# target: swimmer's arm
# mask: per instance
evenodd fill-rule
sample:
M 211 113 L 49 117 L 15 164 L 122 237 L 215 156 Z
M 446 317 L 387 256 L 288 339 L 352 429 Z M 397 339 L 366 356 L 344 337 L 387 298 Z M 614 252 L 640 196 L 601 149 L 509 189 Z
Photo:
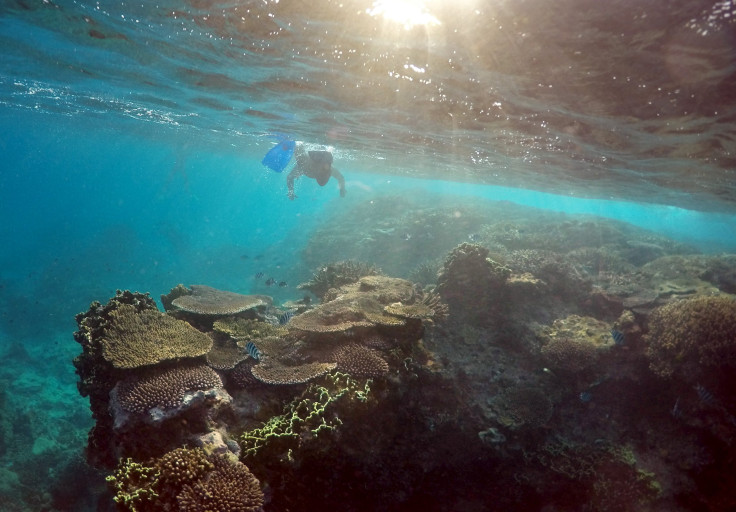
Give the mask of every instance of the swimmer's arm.
M 345 184 L 345 180 L 343 176 L 338 169 L 332 166 L 331 171 L 332 176 L 336 178 L 339 184 L 340 196 L 344 197 L 346 193 Z
M 296 164 L 287 177 L 288 198 L 292 200 L 296 198 L 294 191 L 294 183 L 295 179 L 299 178 L 303 173 L 300 167 Z

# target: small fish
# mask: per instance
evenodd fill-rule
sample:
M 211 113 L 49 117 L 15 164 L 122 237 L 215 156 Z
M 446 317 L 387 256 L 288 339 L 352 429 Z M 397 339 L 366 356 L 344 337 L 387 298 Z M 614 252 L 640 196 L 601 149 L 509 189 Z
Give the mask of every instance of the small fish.
M 676 419 L 680 419 L 682 416 L 682 411 L 679 405 L 680 397 L 678 396 L 674 405 L 670 412 L 671 416 Z
M 406 241 L 410 240 L 412 238 L 411 234 L 407 233 L 405 233 L 402 235 L 402 239 Z
M 611 335 L 616 345 L 623 345 L 625 340 L 625 336 L 624 333 L 616 329 L 612 329 L 611 331 Z
M 278 320 L 280 325 L 284 325 L 287 324 L 294 315 L 293 311 L 288 311 L 279 316 Z
M 242 254 L 240 257 L 240 259 L 245 260 L 249 259 L 249 256 L 246 254 Z
M 480 235 L 475 233 L 468 235 L 468 239 L 472 242 L 478 242 L 480 239 Z
M 713 405 L 716 400 L 713 394 L 709 391 L 703 386 L 698 383 L 695 388 L 701 403 L 707 405 Z
M 247 351 L 250 356 L 251 357 L 257 361 L 260 361 L 262 356 L 259 350 L 252 341 L 249 341 L 246 345 L 245 347 Z
M 272 277 L 265 281 L 266 286 L 271 286 L 276 283 L 276 280 Z
M 280 281 L 278 284 L 279 287 L 287 287 L 288 285 L 289 284 L 285 281 Z
M 264 273 L 262 272 L 258 272 L 254 275 L 255 279 L 260 279 L 264 277 Z
M 580 401 L 586 403 L 591 401 L 592 399 L 592 393 L 588 391 L 584 391 L 579 394 L 579 397 Z

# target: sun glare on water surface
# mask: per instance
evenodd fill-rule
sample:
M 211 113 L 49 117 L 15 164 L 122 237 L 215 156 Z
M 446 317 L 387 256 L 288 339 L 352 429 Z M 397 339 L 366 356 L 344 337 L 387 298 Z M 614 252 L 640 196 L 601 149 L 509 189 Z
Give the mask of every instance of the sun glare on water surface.
M 427 9 L 427 2 L 422 0 L 375 0 L 372 7 L 367 10 L 368 14 L 375 17 L 380 16 L 387 20 L 401 24 L 408 29 L 418 25 L 430 26 L 439 25 L 440 21 Z

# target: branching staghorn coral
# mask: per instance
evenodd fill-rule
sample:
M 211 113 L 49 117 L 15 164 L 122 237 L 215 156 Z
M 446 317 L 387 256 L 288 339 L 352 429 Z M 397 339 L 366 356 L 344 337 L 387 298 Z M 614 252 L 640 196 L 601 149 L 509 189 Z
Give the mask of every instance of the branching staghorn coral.
M 325 376 L 321 383 L 313 383 L 298 397 L 286 404 L 282 414 L 272 417 L 264 426 L 245 432 L 240 439 L 243 459 L 256 456 L 263 450 L 271 450 L 283 457 L 288 457 L 292 450 L 298 449 L 302 443 L 322 433 L 337 429 L 342 423 L 337 410 L 356 402 L 367 402 L 369 398 L 371 380 L 360 380 L 343 373 L 336 373 Z

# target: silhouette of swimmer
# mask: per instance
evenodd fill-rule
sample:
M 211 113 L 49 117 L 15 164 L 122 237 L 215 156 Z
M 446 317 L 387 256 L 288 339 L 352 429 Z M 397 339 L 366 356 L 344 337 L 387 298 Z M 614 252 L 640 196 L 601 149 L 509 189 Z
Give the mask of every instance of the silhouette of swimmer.
M 320 186 L 324 186 L 332 176 L 338 181 L 341 198 L 344 197 L 346 193 L 344 178 L 340 171 L 332 166 L 333 158 L 331 151 L 317 150 L 306 151 L 302 143 L 297 143 L 294 152 L 294 157 L 296 164 L 287 177 L 288 197 L 292 200 L 297 197 L 294 192 L 294 181 L 303 175 L 315 179 Z

